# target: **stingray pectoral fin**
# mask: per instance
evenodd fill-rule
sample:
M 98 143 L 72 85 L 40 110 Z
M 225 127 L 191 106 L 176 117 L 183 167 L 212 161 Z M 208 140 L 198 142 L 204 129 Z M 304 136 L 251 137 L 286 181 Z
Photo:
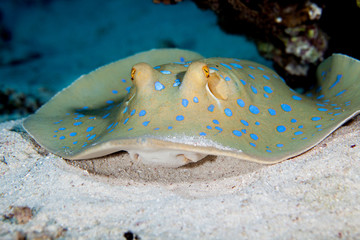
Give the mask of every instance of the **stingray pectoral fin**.
M 63 157 L 68 157 L 80 152 L 84 149 L 83 144 L 76 140 L 83 133 L 83 140 L 92 139 L 104 133 L 95 131 L 105 130 L 112 122 L 116 121 L 116 115 L 119 108 L 114 106 L 120 106 L 133 85 L 131 78 L 131 70 L 134 65 L 138 63 L 145 62 L 152 67 L 166 63 L 177 62 L 194 61 L 202 57 L 197 53 L 185 50 L 175 49 L 159 49 L 139 53 L 101 67 L 87 74 L 80 77 L 69 86 L 58 93 L 49 101 L 24 121 L 23 125 L 25 129 L 42 147 Z M 72 150 L 63 147 L 66 146 L 73 146 Z M 86 131 L 95 127 L 90 133 Z

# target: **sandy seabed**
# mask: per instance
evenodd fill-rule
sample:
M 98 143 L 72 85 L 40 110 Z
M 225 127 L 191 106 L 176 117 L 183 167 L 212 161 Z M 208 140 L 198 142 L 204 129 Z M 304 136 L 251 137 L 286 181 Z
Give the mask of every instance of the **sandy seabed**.
M 29 237 L 38 235 L 55 236 L 60 232 L 63 239 L 123 239 L 124 233 L 130 231 L 142 239 L 360 239 L 360 135 L 360 118 L 359 116 L 336 131 L 317 146 L 306 153 L 294 158 L 275 165 L 263 165 L 241 161 L 236 159 L 210 156 L 206 160 L 194 165 L 175 169 L 154 168 L 131 162 L 126 153 L 114 154 L 95 161 L 88 161 L 81 164 L 82 169 L 71 164 L 39 147 L 24 131 L 21 126 L 22 120 L 11 121 L 0 124 L 0 211 L 3 216 L 0 222 L 0 239 L 10 239 L 20 233 Z M 32 209 L 33 217 L 25 224 L 19 224 L 5 217 L 11 213 L 11 206 L 26 206 Z
M 22 129 L 20 120 L 0 123 L 0 239 L 12 239 L 26 236 L 28 240 L 40 237 L 71 239 L 124 239 L 124 233 L 130 232 L 142 239 L 360 239 L 360 118 L 359 116 L 336 131 L 317 146 L 306 153 L 287 161 L 273 165 L 262 165 L 229 158 L 210 156 L 199 163 L 176 169 L 154 168 L 131 162 L 127 154 L 120 153 L 91 161 L 67 162 L 39 147 Z M 74 0 L 70 1 L 56 1 L 45 8 L 25 8 L 20 11 L 9 1 L 0 1 L 1 6 L 9 5 L 4 13 L 13 13 L 8 25 L 13 31 L 13 41 L 15 52 L 10 57 L 16 59 L 36 50 L 42 57 L 20 65 L 3 66 L 0 70 L 2 84 L 26 92 L 31 91 L 37 93 L 39 87 L 45 87 L 55 92 L 68 85 L 78 76 L 104 64 L 141 51 L 162 47 L 164 42 L 172 42 L 178 47 L 196 51 L 207 57 L 217 56 L 242 58 L 267 63 L 259 57 L 254 44 L 244 38 L 223 33 L 216 24 L 216 18 L 212 13 L 200 11 L 190 1 L 170 7 L 160 5 L 154 7 L 150 1 L 143 0 L 141 7 L 134 7 L 134 0 L 116 0 L 100 1 Z M 19 225 L 12 215 L 15 206 L 27 207 L 32 210 L 32 217 L 24 217 L 27 223 Z

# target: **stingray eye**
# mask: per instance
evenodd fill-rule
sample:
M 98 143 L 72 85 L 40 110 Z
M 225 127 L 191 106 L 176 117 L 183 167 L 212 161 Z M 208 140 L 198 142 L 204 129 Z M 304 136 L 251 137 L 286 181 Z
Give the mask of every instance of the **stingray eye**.
M 132 68 L 131 73 L 131 79 L 133 82 L 134 78 L 134 77 L 136 70 L 135 68 Z
M 210 76 L 210 72 L 208 66 L 207 67 L 206 65 L 202 67 L 202 69 L 204 73 L 206 78 L 209 78 Z

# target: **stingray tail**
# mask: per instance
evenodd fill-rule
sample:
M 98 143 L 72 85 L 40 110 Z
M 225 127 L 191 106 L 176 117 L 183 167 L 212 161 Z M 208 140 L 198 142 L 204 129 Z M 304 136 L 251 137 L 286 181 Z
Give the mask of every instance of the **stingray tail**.
M 342 54 L 334 54 L 318 66 L 316 74 L 318 87 L 312 91 L 313 92 L 307 95 L 322 103 L 335 106 L 335 103 L 343 105 L 352 105 L 353 107 L 358 109 L 360 105 L 360 61 L 358 60 Z

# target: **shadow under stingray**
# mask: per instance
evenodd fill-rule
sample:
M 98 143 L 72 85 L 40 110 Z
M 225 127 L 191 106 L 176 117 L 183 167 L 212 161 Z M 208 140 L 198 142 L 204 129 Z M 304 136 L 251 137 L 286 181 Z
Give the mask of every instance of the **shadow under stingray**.
M 238 176 L 259 170 L 261 168 L 267 166 L 262 164 L 245 161 L 229 157 L 217 156 L 210 155 L 197 162 L 188 164 L 177 168 L 169 168 L 157 166 L 153 166 L 145 165 L 138 161 L 131 160 L 127 152 L 122 151 L 94 159 L 82 160 L 64 160 L 69 164 L 85 170 L 92 174 L 95 174 L 120 179 L 141 182 L 154 182 L 170 184 L 172 183 L 202 181 L 206 181 L 231 177 Z

